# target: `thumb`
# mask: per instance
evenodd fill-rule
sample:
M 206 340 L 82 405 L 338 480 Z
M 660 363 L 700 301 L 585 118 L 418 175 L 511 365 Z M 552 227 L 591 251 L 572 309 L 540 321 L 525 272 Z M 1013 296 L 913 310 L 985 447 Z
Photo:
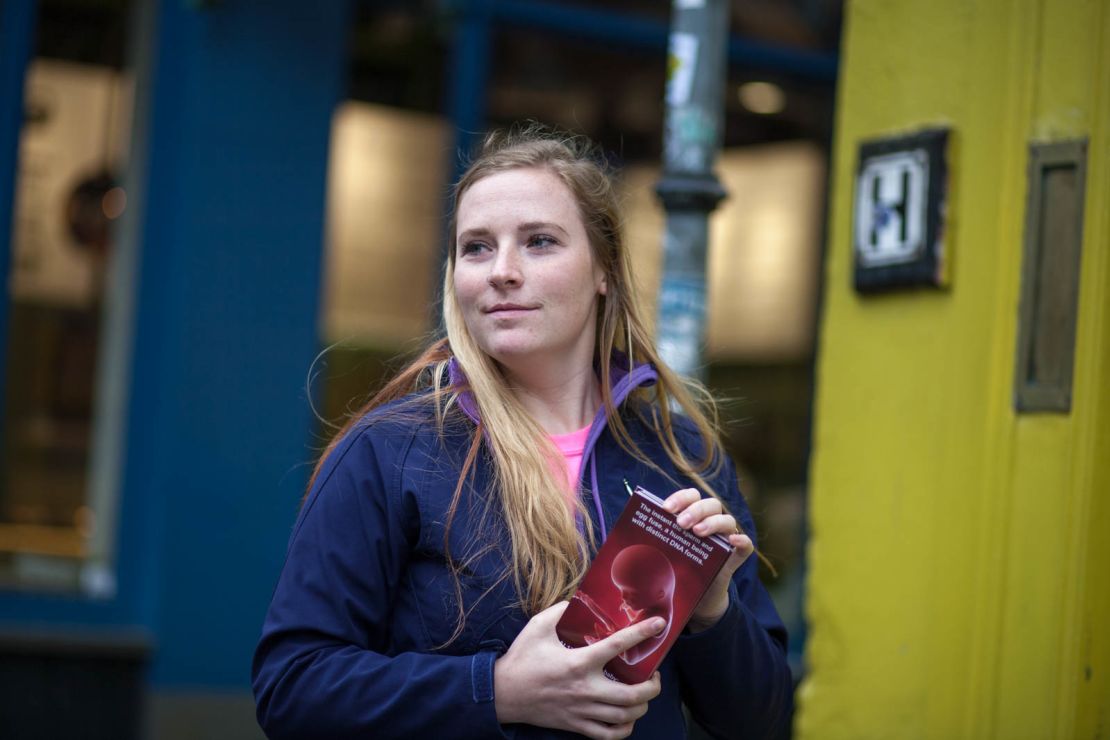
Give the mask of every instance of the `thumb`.
M 754 546 L 750 536 L 743 534 L 732 534 L 728 536 L 729 542 L 733 549 L 721 570 L 719 575 L 724 575 L 726 579 L 730 579 L 735 571 L 751 556 L 754 551 Z
M 550 624 L 553 628 L 566 610 L 570 602 L 563 600 L 539 612 L 532 617 L 532 621 L 538 626 L 544 626 Z
M 666 626 L 666 620 L 660 617 L 656 617 L 625 627 L 600 641 L 581 649 L 590 651 L 592 660 L 599 665 L 603 665 L 613 658 L 621 654 L 647 639 L 658 636 Z

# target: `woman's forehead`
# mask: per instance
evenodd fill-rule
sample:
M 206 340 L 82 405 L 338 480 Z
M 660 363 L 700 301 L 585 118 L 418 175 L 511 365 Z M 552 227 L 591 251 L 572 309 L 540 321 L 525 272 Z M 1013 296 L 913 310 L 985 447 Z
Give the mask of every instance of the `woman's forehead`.
M 558 175 L 546 168 L 521 168 L 493 173 L 474 182 L 461 196 L 458 208 L 460 222 L 469 217 L 494 216 L 498 210 L 507 210 L 525 217 L 525 211 L 561 213 L 565 216 L 577 215 L 578 205 L 573 194 Z
M 463 198 L 476 193 L 506 189 L 530 189 L 534 188 L 568 190 L 561 177 L 548 167 L 538 166 L 529 166 L 493 171 L 473 181 L 464 193 Z

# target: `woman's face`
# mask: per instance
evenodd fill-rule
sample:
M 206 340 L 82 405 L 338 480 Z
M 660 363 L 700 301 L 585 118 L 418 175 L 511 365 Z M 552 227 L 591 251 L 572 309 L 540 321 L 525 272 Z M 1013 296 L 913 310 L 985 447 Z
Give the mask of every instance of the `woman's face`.
M 457 209 L 455 260 L 453 275 L 455 296 L 467 327 L 480 348 L 509 369 L 522 368 L 538 360 L 548 363 L 590 366 L 593 357 L 598 296 L 607 292 L 603 271 L 596 265 L 574 197 L 558 176 L 542 168 L 523 168 L 494 174 L 477 181 L 464 192 Z

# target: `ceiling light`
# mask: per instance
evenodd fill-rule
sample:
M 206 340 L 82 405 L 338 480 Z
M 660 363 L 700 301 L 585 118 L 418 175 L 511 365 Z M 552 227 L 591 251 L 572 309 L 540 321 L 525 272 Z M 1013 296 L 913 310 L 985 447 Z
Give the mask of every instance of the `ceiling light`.
M 776 85 L 768 82 L 753 81 L 742 84 L 738 89 L 738 96 L 741 103 L 745 108 L 757 114 L 769 115 L 781 112 L 785 104 L 785 95 L 782 89 Z

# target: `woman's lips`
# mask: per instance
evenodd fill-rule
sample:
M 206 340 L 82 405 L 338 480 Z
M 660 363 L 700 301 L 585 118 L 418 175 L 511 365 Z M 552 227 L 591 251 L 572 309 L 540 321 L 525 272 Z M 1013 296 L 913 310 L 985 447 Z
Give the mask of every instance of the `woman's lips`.
M 531 307 L 514 304 L 498 304 L 484 310 L 484 313 L 495 316 L 502 317 L 506 317 L 524 314 L 537 309 L 535 307 Z

